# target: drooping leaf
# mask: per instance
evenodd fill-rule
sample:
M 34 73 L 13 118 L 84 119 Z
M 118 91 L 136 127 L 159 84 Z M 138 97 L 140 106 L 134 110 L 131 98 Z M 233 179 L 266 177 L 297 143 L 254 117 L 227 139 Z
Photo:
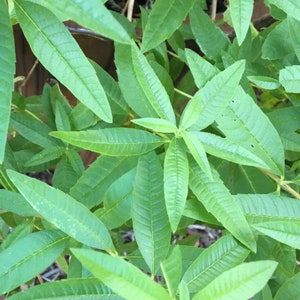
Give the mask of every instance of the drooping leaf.
M 246 300 L 250 298 L 255 294 L 261 290 L 265 285 L 272 275 L 277 266 L 277 262 L 271 261 L 257 261 L 255 262 L 244 263 L 231 269 L 226 271 L 215 279 L 208 285 L 202 290 L 195 295 L 191 300 L 198 300 L 203 299 L 212 300 L 216 299 L 223 300 L 227 299 L 238 300 Z
M 52 300 L 56 299 L 62 300 L 66 300 L 71 298 L 75 300 L 81 300 L 83 299 L 88 300 L 103 299 L 120 300 L 124 299 L 115 294 L 107 287 L 96 278 L 76 278 L 72 279 L 67 279 L 38 285 L 11 296 L 6 299 L 15 300 L 32 300 L 36 299 L 45 300 Z
M 213 181 L 193 162 L 190 162 L 190 180 L 189 184 L 191 189 L 198 199 L 204 205 L 208 212 L 212 213 L 217 220 L 235 237 L 242 243 L 254 252 L 256 248 L 255 239 L 251 229 L 246 220 L 238 204 L 220 179 L 216 171 L 213 171 Z M 235 225 L 239 223 L 239 227 Z
M 147 300 L 153 300 L 162 299 L 167 300 L 171 299 L 165 289 L 153 281 L 145 274 L 137 268 L 119 257 L 107 255 L 103 253 L 85 249 L 72 249 L 72 251 L 82 264 L 96 277 L 109 287 L 117 294 L 127 300 L 140 298 Z
M 155 47 L 170 37 L 176 29 L 178 29 L 186 17 L 194 2 L 194 0 L 171 0 L 169 1 L 159 0 L 155 2 L 155 3 L 147 19 L 147 22 L 143 34 L 142 51 L 145 52 Z
M 0 25 L 1 29 L 0 36 L 0 40 L 3 41 L 0 45 L 0 92 L 1 96 L 0 107 L 0 124 L 1 122 L 0 131 L 0 164 L 4 161 L 5 146 L 7 138 L 7 132 L 9 124 L 10 112 L 11 107 L 12 93 L 14 86 L 13 77 L 14 79 L 15 65 L 15 60 L 16 62 L 15 54 L 14 37 L 7 6 L 5 1 L 0 1 Z
M 300 66 L 298 65 L 294 65 L 292 66 L 288 66 L 281 70 L 280 69 L 279 76 L 279 80 L 287 92 L 294 93 L 300 93 Z
M 50 230 L 48 231 L 44 231 L 33 233 L 23 238 L 18 240 L 6 249 L 0 252 L 0 294 L 6 293 L 17 287 L 21 284 L 24 283 L 32 278 L 51 264 L 64 249 L 69 238 L 59 230 Z
M 296 19 L 300 20 L 300 4 L 298 0 L 291 0 L 287 1 L 283 0 L 269 0 L 270 3 L 276 6 L 285 12 L 290 16 L 294 17 Z
M 135 44 L 132 44 L 131 49 L 133 68 L 135 75 L 137 79 L 138 83 L 157 114 L 162 118 L 168 120 L 176 125 L 174 112 L 171 105 L 169 97 L 164 87 L 158 78 L 154 71 L 149 64 L 146 58 L 138 48 Z
M 254 0 L 231 0 L 229 4 L 229 9 L 230 15 L 235 32 L 236 36 L 237 36 L 238 44 L 241 45 L 245 38 L 248 31 L 251 19 L 254 4 Z
M 44 7 L 34 3 L 22 0 L 16 0 L 14 3 L 20 25 L 30 45 L 33 52 L 46 69 L 51 73 L 73 93 L 83 104 L 89 108 L 99 117 L 108 122 L 112 122 L 112 117 L 107 98 L 103 89 L 99 82 L 94 70 L 71 35 L 65 27 L 53 13 Z
M 155 132 L 170 133 L 174 133 L 178 130 L 176 126 L 176 125 L 167 120 L 156 118 L 141 118 L 139 119 L 134 119 L 130 121 L 133 122 L 133 123 L 149 129 Z
M 187 156 L 184 148 L 182 145 L 180 140 L 174 137 L 171 142 L 166 152 L 164 163 L 164 194 L 166 206 L 167 211 L 172 231 L 175 232 L 182 216 L 185 205 L 188 192 L 188 178 L 189 180 L 188 161 Z
M 186 271 L 182 279 L 187 285 L 191 293 L 194 293 L 202 289 L 210 283 L 214 279 L 220 275 L 224 272 L 242 263 L 248 255 L 250 251 L 246 248 L 241 245 L 230 235 L 226 235 L 218 240 L 212 245 L 206 249 L 197 257 Z
M 158 147 L 164 143 L 164 139 L 145 131 L 131 128 L 106 128 L 108 129 L 91 130 L 75 132 L 52 132 L 51 135 L 76 146 L 105 155 L 114 156 L 118 156 L 139 155 L 150 151 Z
M 298 273 L 286 281 L 278 290 L 274 298 L 272 299 L 277 300 L 288 300 L 297 299 L 297 298 L 299 295 L 300 275 L 300 273 Z
M 60 191 L 49 186 L 45 183 L 33 178 L 21 174 L 11 170 L 8 173 L 12 181 L 16 186 L 24 197 L 38 213 L 55 226 L 79 241 L 87 245 L 109 251 L 115 251 L 109 234 L 103 223 L 82 204 L 78 202 L 70 196 Z
M 171 230 L 168 221 L 168 217 L 166 209 L 163 188 L 163 171 L 158 158 L 154 152 L 151 152 L 140 157 L 137 168 L 134 184 L 132 206 L 132 219 L 135 236 L 137 243 L 145 261 L 151 270 L 152 274 L 156 274 L 158 268 L 161 261 L 164 260 L 169 250 Z

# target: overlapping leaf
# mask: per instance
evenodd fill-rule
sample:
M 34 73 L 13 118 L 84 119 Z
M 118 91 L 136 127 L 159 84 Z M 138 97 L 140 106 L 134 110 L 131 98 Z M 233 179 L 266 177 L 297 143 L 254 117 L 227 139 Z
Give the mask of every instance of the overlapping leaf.
M 300 20 L 300 4 L 298 0 L 291 0 L 287 1 L 283 0 L 269 0 L 270 3 L 273 4 L 285 12 L 290 16 L 294 17 L 296 19 Z
M 286 281 L 278 290 L 274 298 L 272 299 L 277 300 L 282 300 L 293 299 L 297 299 L 297 298 L 299 294 L 300 276 L 300 273 L 298 273 Z
M 155 132 L 170 133 L 174 133 L 178 130 L 175 124 L 167 120 L 156 118 L 139 118 L 141 119 L 136 119 L 130 120 L 134 123 L 141 126 L 149 129 Z
M 300 93 L 300 66 L 298 65 L 294 65 L 292 66 L 288 66 L 281 70 L 280 71 L 279 76 L 279 80 L 287 92 L 294 93 Z

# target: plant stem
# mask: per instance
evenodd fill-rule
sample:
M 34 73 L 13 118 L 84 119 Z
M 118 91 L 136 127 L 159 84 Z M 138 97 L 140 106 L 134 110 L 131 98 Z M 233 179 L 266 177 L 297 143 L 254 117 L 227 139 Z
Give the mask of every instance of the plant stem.
M 186 97 L 190 98 L 194 97 L 176 88 L 174 88 L 174 91 Z

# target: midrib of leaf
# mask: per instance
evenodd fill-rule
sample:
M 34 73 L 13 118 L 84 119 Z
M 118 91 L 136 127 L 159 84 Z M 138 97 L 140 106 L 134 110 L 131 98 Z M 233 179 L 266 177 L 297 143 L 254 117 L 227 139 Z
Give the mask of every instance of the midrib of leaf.
M 250 178 L 245 170 L 243 166 L 239 165 L 241 166 L 239 166 L 241 171 L 244 175 L 247 180 L 247 181 L 249 184 L 251 188 L 254 192 L 254 193 L 258 193 L 257 192 L 254 185 L 253 184 Z

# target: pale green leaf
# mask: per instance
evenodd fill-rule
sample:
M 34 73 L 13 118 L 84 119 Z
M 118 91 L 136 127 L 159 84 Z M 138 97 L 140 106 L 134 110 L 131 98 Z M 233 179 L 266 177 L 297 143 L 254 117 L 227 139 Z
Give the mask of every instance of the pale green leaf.
M 191 293 L 194 293 L 202 289 L 206 286 L 213 280 L 221 274 L 227 270 L 236 266 L 243 262 L 246 258 L 249 255 L 250 251 L 241 245 L 230 235 L 226 235 L 218 240 L 212 245 L 208 248 L 203 251 L 193 262 L 187 270 L 184 275 L 182 279 L 187 285 Z
M 241 209 L 238 204 L 220 179 L 216 171 L 213 172 L 213 181 L 194 163 L 190 161 L 190 180 L 189 184 L 191 189 L 198 199 L 204 205 L 208 212 L 212 213 L 217 220 L 236 238 L 242 243 L 247 246 L 250 250 L 255 251 L 256 247 L 255 239 L 251 229 L 244 216 Z M 239 223 L 239 227 L 235 225 Z
M 131 50 L 133 69 L 136 77 L 141 89 L 143 90 L 148 100 L 151 104 L 157 114 L 162 118 L 168 120 L 173 123 L 176 124 L 174 112 L 172 107 L 170 101 L 169 97 L 164 87 L 157 76 L 154 71 L 149 64 L 146 58 L 134 43 L 133 45 L 132 43 Z
M 109 186 L 126 172 L 127 172 L 136 166 L 137 162 L 137 157 L 126 157 L 128 156 L 120 157 L 112 157 L 101 155 L 97 160 L 90 165 L 88 169 L 86 169 L 75 185 L 70 189 L 70 195 L 78 201 L 82 203 L 89 208 L 91 208 L 97 205 L 103 201 L 103 197 Z
M 292 300 L 297 299 L 297 298 L 299 295 L 300 277 L 300 273 L 298 273 L 289 279 L 283 284 L 281 286 L 278 290 L 274 298 L 274 300 Z
M 199 2 L 200 1 L 196 1 L 190 13 L 190 23 L 192 32 L 195 37 L 196 41 L 200 48 L 204 53 L 204 54 L 210 58 L 216 59 L 221 56 L 222 50 L 226 50 L 230 44 L 230 40 L 222 30 L 215 24 L 213 22 L 207 13 L 204 12 Z
M 156 118 L 141 118 L 139 119 L 135 119 L 131 120 L 131 122 L 138 125 L 146 128 L 151 130 L 155 132 L 170 133 L 174 133 L 178 130 L 175 124 L 167 120 Z
M 176 230 L 184 210 L 186 199 L 188 192 L 188 178 L 189 180 L 188 161 L 187 156 L 184 148 L 182 145 L 180 140 L 174 137 L 171 142 L 166 152 L 164 163 L 164 192 L 166 207 L 172 231 L 175 232 Z
M 101 280 L 104 284 L 112 289 L 116 293 L 126 299 L 130 300 L 134 299 L 155 300 L 162 299 L 167 300 L 171 299 L 165 289 L 153 281 L 145 274 L 140 270 L 128 262 L 127 262 L 119 257 L 107 255 L 103 253 L 85 249 L 72 249 L 72 251 L 82 264 L 96 277 Z
M 17 287 L 21 284 L 31 279 L 40 272 L 50 265 L 65 248 L 69 237 L 58 230 L 50 230 L 46 231 L 36 232 L 18 240 L 6 249 L 0 252 L 0 294 L 6 293 Z
M 51 73 L 75 95 L 83 104 L 89 108 L 99 117 L 108 122 L 112 122 L 112 117 L 111 112 L 106 95 L 96 75 L 95 71 L 86 58 L 80 48 L 66 28 L 53 13 L 44 7 L 34 3 L 22 0 L 16 0 L 14 3 L 20 25 L 25 36 L 29 43 L 34 54 L 50 73 Z
M 252 225 L 255 229 L 264 234 L 271 237 L 272 238 L 290 246 L 297 249 L 300 249 L 300 242 L 299 238 L 300 232 L 300 223 L 290 219 L 290 220 L 271 222 L 273 221 L 268 221 L 263 223 L 259 223 Z
M 249 28 L 250 23 L 253 10 L 254 2 L 254 0 L 231 0 L 229 3 L 229 10 L 232 22 L 233 27 L 238 41 L 238 44 L 241 45 L 245 38 Z
M 193 0 L 171 0 L 167 1 L 163 0 L 157 0 L 153 6 L 147 19 L 147 22 L 143 34 L 142 51 L 145 52 L 157 46 L 162 42 L 169 38 L 180 26 L 186 17 L 188 13 L 195 1 Z
M 258 157 L 268 166 L 268 170 L 278 175 L 283 175 L 284 163 L 284 153 L 282 144 L 279 135 L 268 118 L 254 102 L 252 98 L 239 87 L 236 92 L 230 104 L 216 121 L 220 130 L 224 133 L 229 140 L 238 144 Z
M 268 90 L 274 90 L 280 87 L 280 85 L 279 81 L 273 78 L 265 76 L 247 76 L 248 80 L 249 80 L 254 83 L 254 84 L 260 88 Z
M 203 145 L 200 141 L 194 134 L 193 132 L 186 131 L 182 131 L 181 134 L 187 147 L 191 153 L 193 157 L 197 163 L 206 175 L 208 178 L 212 178 L 212 175 L 209 163 Z
M 95 300 L 99 299 L 108 300 L 120 300 L 125 299 L 115 294 L 107 287 L 96 278 L 76 278 L 72 279 L 66 279 L 43 284 L 41 285 L 37 285 L 29 289 L 27 289 L 19 293 L 12 295 L 6 299 L 13 300 L 66 300 L 70 299 L 79 300 Z
M 300 66 L 298 65 L 294 65 L 292 66 L 288 66 L 281 70 L 280 69 L 279 76 L 279 80 L 287 92 L 294 93 L 300 93 Z
M 168 217 L 165 205 L 163 186 L 163 171 L 159 159 L 153 151 L 140 157 L 137 168 L 134 184 L 132 206 L 132 220 L 135 237 L 141 253 L 145 261 L 149 267 L 153 275 L 157 272 L 160 262 L 165 259 L 169 249 L 170 242 L 171 230 L 168 221 Z
M 118 156 L 139 155 L 150 151 L 158 147 L 164 143 L 164 139 L 145 131 L 131 128 L 106 128 L 108 129 L 91 130 L 75 132 L 52 132 L 51 135 L 76 146 L 84 148 L 84 149 L 110 156 Z
M 300 39 L 298 33 L 300 29 L 300 19 L 297 20 L 293 18 L 288 18 L 288 23 L 289 31 L 291 39 L 294 49 L 296 55 L 298 59 L 299 61 L 300 59 Z
M 220 275 L 202 290 L 195 295 L 191 300 L 216 300 L 214 299 L 223 300 L 247 300 L 262 289 L 271 277 L 278 263 L 273 261 L 257 261 L 255 262 L 244 263 L 229 270 Z
M 96 124 L 100 119 L 88 108 L 81 103 L 78 103 L 72 110 L 69 117 L 70 117 L 70 121 L 73 130 L 82 130 L 90 127 L 96 125 Z
M 0 34 L 0 40 L 2 41 L 0 44 L 0 92 L 1 96 L 0 107 L 0 124 L 1 122 L 0 131 L 0 164 L 4 161 L 5 146 L 7 138 L 7 130 L 8 130 L 12 96 L 12 92 L 14 88 L 14 81 L 13 81 L 15 70 L 15 60 L 16 62 L 15 54 L 14 37 L 7 6 L 5 1 L 0 1 L 0 25 L 1 29 Z
M 56 101 L 55 106 L 55 119 L 56 129 L 59 131 L 70 131 L 71 129 L 71 127 L 68 114 L 67 113 L 62 105 L 59 101 Z
M 298 0 L 288 0 L 290 1 L 282 0 L 269 0 L 270 3 L 276 6 L 285 12 L 290 16 L 294 17 L 296 19 L 300 20 L 300 4 Z
M 45 183 L 33 178 L 21 174 L 11 170 L 8 173 L 12 181 L 19 190 L 20 192 L 35 210 L 47 220 L 61 230 L 77 240 L 89 246 L 102 249 L 109 251 L 113 251 L 114 249 L 109 233 L 103 223 L 82 204 L 78 202 L 69 195 L 51 187 Z

